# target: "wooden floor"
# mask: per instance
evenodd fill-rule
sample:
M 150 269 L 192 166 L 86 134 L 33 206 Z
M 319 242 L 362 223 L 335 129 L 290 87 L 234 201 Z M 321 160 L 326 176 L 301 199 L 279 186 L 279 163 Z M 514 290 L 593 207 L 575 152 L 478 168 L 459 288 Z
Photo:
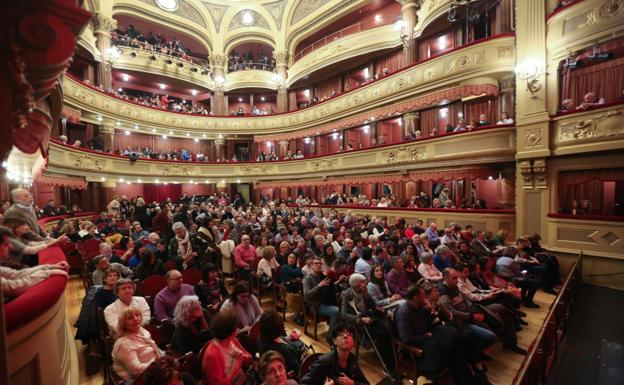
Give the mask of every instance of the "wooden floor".
M 494 346 L 492 354 L 495 359 L 488 363 L 488 369 L 487 376 L 494 385 L 507 385 L 511 384 L 525 356 L 523 356 L 503 350 L 499 341 Z M 540 305 L 540 309 L 532 309 L 522 308 L 527 314 L 526 321 L 530 324 L 518 333 L 518 345 L 527 350 L 536 337 L 553 301 L 555 296 L 538 291 L 535 297 L 535 302 Z M 73 331 L 75 335 L 73 326 L 78 316 L 85 291 L 79 278 L 73 278 L 69 281 L 66 291 L 66 306 L 67 316 Z M 372 350 L 360 349 L 360 364 L 366 376 L 371 384 L 377 384 L 382 378 L 379 362 Z M 79 357 L 80 375 L 80 385 L 102 385 L 104 380 L 103 373 L 87 377 L 85 370 L 85 348 L 80 341 L 75 341 Z M 302 340 L 308 344 L 312 344 L 317 352 L 327 352 L 329 347 L 325 340 L 326 324 L 319 324 L 319 342 L 302 335 Z M 288 314 L 286 326 L 287 330 L 301 329 L 300 326 L 291 321 L 292 317 Z M 262 302 L 263 308 L 267 309 L 273 307 L 272 300 L 265 298 Z M 417 384 L 426 383 L 422 376 Z

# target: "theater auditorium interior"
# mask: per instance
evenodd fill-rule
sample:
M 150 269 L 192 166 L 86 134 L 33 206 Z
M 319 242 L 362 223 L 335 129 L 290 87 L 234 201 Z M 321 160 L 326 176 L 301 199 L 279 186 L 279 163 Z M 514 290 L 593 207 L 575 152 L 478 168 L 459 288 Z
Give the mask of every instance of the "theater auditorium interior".
M 615 385 L 624 381 L 624 0 L 25 0 L 0 2 L 0 117 L 0 385 L 295 385 L 438 384 L 453 385 Z

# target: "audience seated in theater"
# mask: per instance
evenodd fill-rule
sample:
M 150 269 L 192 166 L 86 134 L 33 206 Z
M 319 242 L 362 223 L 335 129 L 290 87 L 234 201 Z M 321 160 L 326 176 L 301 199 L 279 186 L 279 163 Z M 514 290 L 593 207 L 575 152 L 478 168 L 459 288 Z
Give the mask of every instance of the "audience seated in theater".
M 502 112 L 498 121 L 497 120 L 497 125 L 512 124 L 514 123 L 513 117 L 512 119 L 507 112 Z
M 514 261 L 520 264 L 521 268 L 538 277 L 539 280 L 544 292 L 552 294 L 557 294 L 553 287 L 557 282 L 558 278 L 553 275 L 550 266 L 545 263 L 541 263 L 533 254 L 531 251 L 528 240 L 524 238 L 519 238 L 516 242 Z
M 540 307 L 533 301 L 535 293 L 540 284 L 540 281 L 527 276 L 525 271 L 523 271 L 519 263 L 515 261 L 514 257 L 517 252 L 515 246 L 507 246 L 502 256 L 495 260 L 495 274 L 512 283 L 521 289 L 524 307 L 535 308 Z M 484 271 L 484 276 L 487 282 L 489 277 L 490 282 L 495 282 L 496 280 L 492 272 L 492 268 L 490 264 L 486 264 Z
M 391 264 L 392 268 L 386 275 L 386 281 L 390 290 L 392 294 L 397 294 L 403 298 L 410 284 L 410 282 L 405 273 L 404 268 L 404 262 L 402 258 L 398 256 L 393 256 L 391 259 Z
M 280 314 L 273 310 L 268 310 L 263 313 L 258 321 L 260 333 L 258 343 L 258 347 L 261 354 L 270 351 L 278 352 L 283 358 L 286 370 L 291 376 L 296 376 L 299 371 L 301 363 L 304 357 L 303 353 L 307 350 L 304 343 L 299 338 L 299 333 L 294 331 L 287 336 L 284 325 L 284 320 Z
M 463 132 L 468 130 L 467 123 L 465 119 L 460 119 L 457 125 L 454 129 L 450 129 L 453 131 L 451 132 Z M 448 130 L 447 128 L 447 132 L 449 132 Z
M 420 256 L 420 263 L 418 267 L 418 271 L 422 277 L 432 282 L 439 282 L 443 280 L 442 274 L 433 263 L 433 253 L 430 251 L 425 251 Z
M 225 287 L 223 280 L 219 277 L 217 264 L 207 263 L 202 268 L 202 280 L 194 286 L 195 293 L 198 297 L 203 307 L 208 310 L 210 314 L 215 314 L 229 295 Z
M 242 279 L 249 279 L 252 268 L 258 257 L 255 246 L 252 245 L 249 235 L 245 234 L 241 236 L 240 243 L 234 250 L 234 260 L 239 273 L 239 277 Z
M 167 286 L 160 290 L 160 291 L 156 296 L 154 302 L 154 310 L 155 316 L 158 321 L 163 321 L 172 322 L 173 320 L 175 307 L 182 297 L 189 295 L 194 295 L 194 291 L 193 286 L 183 283 L 183 277 L 180 271 L 174 269 L 167 271 L 166 276 Z
M 12 298 L 18 296 L 33 286 L 49 277 L 58 275 L 68 277 L 67 271 L 70 265 L 63 261 L 52 265 L 48 264 L 17 270 L 4 266 L 0 266 L 0 275 L 1 289 L 6 297 Z M 11 244 L 10 240 L 11 232 L 7 227 L 0 226 L 0 263 L 5 261 L 9 255 Z
M 68 241 L 67 236 L 63 235 L 56 239 L 50 238 L 43 238 L 39 241 L 33 241 L 29 240 L 30 228 L 27 222 L 22 219 L 15 217 L 5 217 L 2 221 L 2 225 L 12 233 L 9 239 L 11 246 L 8 257 L 5 262 L 23 264 L 33 266 L 37 265 L 38 258 L 37 254 L 42 250 L 60 242 L 64 242 Z
M 287 374 L 287 364 L 285 358 L 278 352 L 270 349 L 261 356 L 258 366 L 258 373 L 263 385 L 297 385 L 296 381 L 288 378 L 289 371 Z
M 271 286 L 273 277 L 273 272 L 280 266 L 275 257 L 276 253 L 274 246 L 266 246 L 262 248 L 261 257 L 258 263 L 257 270 L 257 274 L 260 278 L 262 283 L 265 287 Z
M 109 262 L 112 255 L 112 247 L 107 243 L 100 243 L 100 255 L 94 257 L 93 261 L 95 269 L 91 274 L 91 280 L 94 285 L 102 285 L 106 275 L 109 270 L 113 270 L 118 272 L 120 278 L 133 278 L 134 275 L 132 270 L 120 263 L 114 262 Z
M 313 303 L 318 305 L 318 311 L 319 315 L 330 318 L 330 327 L 327 334 L 328 341 L 333 341 L 335 327 L 338 323 L 340 318 L 340 310 L 337 305 L 336 298 L 336 289 L 329 278 L 323 274 L 323 261 L 318 257 L 313 257 L 310 274 L 306 275 L 303 281 L 303 285 L 304 299 L 308 304 Z
M 375 302 L 376 306 L 389 307 L 387 306 L 393 307 L 397 306 L 401 301 L 401 296 L 398 294 L 392 294 L 385 278 L 385 272 L 382 265 L 374 265 L 372 269 L 370 280 L 367 285 L 368 292 Z
M 192 239 L 196 236 L 189 233 L 184 223 L 180 222 L 181 216 L 174 216 L 173 220 L 175 221 L 172 226 L 175 236 L 171 238 L 169 245 L 169 259 L 174 262 L 178 269 L 197 266 L 197 259 L 198 254 L 194 247 L 194 243 Z
M 116 300 L 117 298 L 114 292 L 115 283 L 116 284 L 120 277 L 119 272 L 115 270 L 109 269 L 104 276 L 102 283 L 102 287 L 95 292 L 94 299 L 95 308 L 101 308 L 102 311 Z
M 175 327 L 171 343 L 177 353 L 183 355 L 189 352 L 198 353 L 201 349 L 212 337 L 210 333 L 208 322 L 197 296 L 191 295 L 186 295 L 180 299 L 175 308 L 173 322 Z
M 114 333 L 117 327 L 118 321 L 121 314 L 130 307 L 138 308 L 142 313 L 143 324 L 148 324 L 151 318 L 151 314 L 149 306 L 144 298 L 139 296 L 133 296 L 136 286 L 132 280 L 128 279 L 118 279 L 114 287 L 114 292 L 117 297 L 117 300 L 104 309 L 104 317 L 110 331 Z
M 491 124 L 488 120 L 486 114 L 480 114 L 479 119 L 475 127 L 479 127 L 488 126 Z
M 351 351 L 355 345 L 355 328 L 344 323 L 338 323 L 335 328 L 335 336 L 332 340 L 334 347 L 331 352 L 323 354 L 312 365 L 309 371 L 299 381 L 299 385 L 332 385 L 339 384 L 368 385 L 369 383 L 364 375 L 356 357 Z
M 116 331 L 117 339 L 112 349 L 113 369 L 118 376 L 128 383 L 139 377 L 144 370 L 155 360 L 164 354 L 158 347 L 147 330 L 141 326 L 145 323 L 141 309 L 132 306 L 120 312 Z
M 456 328 L 444 325 L 434 312 L 433 308 L 429 303 L 425 290 L 421 287 L 416 285 L 410 287 L 406 294 L 406 300 L 395 313 L 395 318 L 400 339 L 407 345 L 420 349 L 422 353 L 419 358 L 419 372 L 429 379 L 435 381 L 440 380 L 443 369 L 448 366 L 455 384 L 473 384 L 472 376 L 460 344 L 460 334 Z M 485 379 L 485 371 L 481 368 L 476 371 L 475 375 Z
M 572 111 L 576 110 L 576 106 L 573 99 L 572 99 L 567 98 L 562 100 L 561 105 L 559 111 L 561 112 L 565 112 Z
M 27 223 L 30 231 L 24 238 L 34 241 L 41 241 L 48 237 L 47 232 L 39 225 L 37 216 L 33 206 L 33 195 L 27 189 L 21 188 L 17 188 L 12 190 L 10 194 L 13 204 L 4 212 L 3 217 L 5 219 L 19 219 Z
M 140 377 L 140 381 L 145 384 L 154 385 L 196 385 L 197 383 L 193 377 L 193 376 L 188 373 L 180 371 L 180 366 L 177 360 L 171 356 L 165 355 L 153 361 L 143 372 Z
M 232 312 L 222 311 L 213 316 L 210 323 L 210 330 L 214 338 L 205 350 L 203 357 L 199 357 L 202 361 L 202 369 L 204 384 L 211 385 L 227 385 L 244 383 L 246 376 L 245 370 L 251 363 L 252 357 L 245 349 L 237 339 L 237 327 L 238 319 Z
M 239 329 L 238 337 L 241 343 L 245 348 L 249 352 L 254 356 L 257 351 L 257 345 L 248 335 L 253 325 L 258 322 L 262 312 L 258 299 L 251 291 L 247 281 L 239 281 L 234 287 L 229 299 L 224 302 L 220 311 L 232 312 L 237 318 L 237 325 Z
M 583 98 L 583 102 L 577 107 L 577 109 L 584 110 L 599 106 L 605 103 L 605 102 L 604 98 L 598 98 L 594 92 L 589 92 L 585 94 Z
M 435 250 L 435 256 L 434 254 L 433 262 L 438 271 L 442 272 L 446 268 L 452 267 L 454 263 L 449 246 L 445 245 L 439 245 Z
M 136 278 L 140 280 L 144 280 L 152 275 L 166 275 L 166 269 L 162 261 L 155 256 L 150 250 L 145 247 L 140 249 L 139 253 L 140 261 L 135 270 Z

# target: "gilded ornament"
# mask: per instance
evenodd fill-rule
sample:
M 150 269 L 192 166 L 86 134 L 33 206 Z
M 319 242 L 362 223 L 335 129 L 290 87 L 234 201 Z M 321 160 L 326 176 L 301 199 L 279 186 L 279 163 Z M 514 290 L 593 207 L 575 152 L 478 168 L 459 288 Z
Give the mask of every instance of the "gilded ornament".
M 602 18 L 606 19 L 614 17 L 622 13 L 622 11 L 624 8 L 624 0 L 609 0 L 601 5 L 599 13 Z
M 539 128 L 532 128 L 534 129 L 529 129 L 525 134 L 525 146 L 526 148 L 537 147 L 542 145 L 542 138 L 541 129 Z
M 609 110 L 594 118 L 584 119 L 569 123 L 561 124 L 559 138 L 560 141 L 581 140 L 608 136 L 612 136 L 624 134 L 624 129 L 618 129 L 605 131 L 599 127 L 599 123 L 604 120 L 608 119 L 612 117 L 621 115 L 621 110 Z

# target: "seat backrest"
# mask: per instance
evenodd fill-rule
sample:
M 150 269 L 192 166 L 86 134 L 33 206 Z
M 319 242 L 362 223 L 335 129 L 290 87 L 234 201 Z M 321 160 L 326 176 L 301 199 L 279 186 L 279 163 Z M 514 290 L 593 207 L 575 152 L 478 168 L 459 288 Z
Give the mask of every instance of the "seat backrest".
M 195 285 L 200 282 L 202 278 L 201 271 L 197 269 L 186 269 L 181 272 L 183 278 L 183 282 L 190 285 Z
M 253 342 L 257 344 L 258 336 L 259 338 L 260 327 L 259 322 L 255 322 L 257 323 L 253 324 L 249 332 L 249 337 Z
M 169 322 L 164 322 L 159 324 L 150 324 L 144 325 L 145 329 L 150 332 L 151 336 L 154 341 L 160 348 L 164 350 L 171 341 L 173 336 L 174 328 Z
M 305 358 L 302 362 L 299 371 L 299 379 L 301 379 L 310 369 L 313 363 L 319 359 L 322 354 L 320 353 L 313 353 Z
M 168 285 L 165 276 L 159 275 L 152 275 L 142 281 L 137 290 L 137 295 L 146 296 L 150 296 L 155 297 L 158 292 Z

